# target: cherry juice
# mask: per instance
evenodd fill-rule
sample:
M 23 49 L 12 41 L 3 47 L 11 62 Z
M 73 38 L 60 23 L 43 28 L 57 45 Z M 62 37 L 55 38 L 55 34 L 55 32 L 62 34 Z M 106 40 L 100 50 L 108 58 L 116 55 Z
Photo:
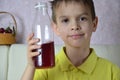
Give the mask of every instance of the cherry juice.
M 54 48 L 54 42 L 47 42 L 49 43 L 45 43 L 41 45 L 41 49 L 35 50 L 33 51 L 38 51 L 41 53 L 37 56 L 33 57 L 35 66 L 37 68 L 48 68 L 56 66 L 55 65 L 55 61 Z

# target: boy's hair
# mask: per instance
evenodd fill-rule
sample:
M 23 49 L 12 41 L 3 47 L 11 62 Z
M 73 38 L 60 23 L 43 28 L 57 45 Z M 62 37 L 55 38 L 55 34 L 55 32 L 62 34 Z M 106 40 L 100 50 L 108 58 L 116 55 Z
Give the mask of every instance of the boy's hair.
M 52 8 L 51 6 L 52 10 L 52 18 L 55 23 L 56 23 L 56 12 L 55 14 L 56 11 L 55 10 L 59 7 L 62 2 L 68 3 L 69 2 L 83 3 L 83 4 L 88 6 L 90 8 L 92 17 L 92 20 L 94 20 L 96 15 L 95 12 L 94 4 L 93 0 L 52 0 L 54 1 L 50 1 Z

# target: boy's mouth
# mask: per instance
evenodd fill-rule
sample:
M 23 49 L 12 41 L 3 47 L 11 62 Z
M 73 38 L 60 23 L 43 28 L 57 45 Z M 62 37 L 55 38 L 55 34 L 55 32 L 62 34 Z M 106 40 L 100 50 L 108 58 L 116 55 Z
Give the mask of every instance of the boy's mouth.
M 70 35 L 68 36 L 74 39 L 79 39 L 85 35 L 84 33 L 80 34 L 76 34 Z

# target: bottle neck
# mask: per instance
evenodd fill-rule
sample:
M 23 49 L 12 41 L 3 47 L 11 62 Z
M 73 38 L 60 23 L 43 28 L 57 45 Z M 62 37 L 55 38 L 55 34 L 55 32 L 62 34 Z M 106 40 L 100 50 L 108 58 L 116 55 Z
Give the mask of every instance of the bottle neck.
M 41 8 L 39 9 L 38 7 L 37 12 L 44 16 L 45 16 L 49 13 L 47 13 L 47 8 Z
M 48 14 L 47 11 L 47 3 L 42 2 L 38 2 L 35 7 L 38 12 L 44 16 Z

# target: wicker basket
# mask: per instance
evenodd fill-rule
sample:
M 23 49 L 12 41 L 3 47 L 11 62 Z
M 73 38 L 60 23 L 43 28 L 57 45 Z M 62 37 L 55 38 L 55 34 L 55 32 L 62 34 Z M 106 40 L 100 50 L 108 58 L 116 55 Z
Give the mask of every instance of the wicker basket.
M 0 14 L 7 14 L 11 16 L 14 22 L 14 27 L 15 31 L 12 33 L 0 33 L 0 45 L 7 45 L 14 44 L 16 42 L 16 38 L 17 26 L 16 21 L 14 17 L 11 13 L 7 12 L 0 12 Z

